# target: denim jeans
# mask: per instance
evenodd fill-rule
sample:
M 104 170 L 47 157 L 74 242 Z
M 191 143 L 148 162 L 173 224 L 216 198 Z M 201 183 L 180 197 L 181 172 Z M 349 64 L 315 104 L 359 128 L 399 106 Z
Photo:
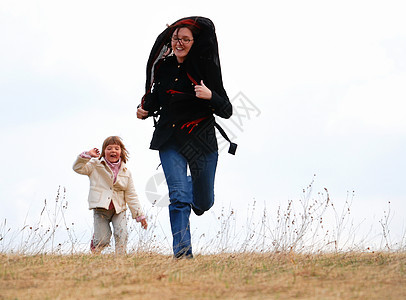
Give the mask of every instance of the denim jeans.
M 206 153 L 201 153 L 192 159 L 188 159 L 181 153 L 178 145 L 170 143 L 159 150 L 161 163 L 164 171 L 166 180 L 168 185 L 170 202 L 169 211 L 173 241 L 173 251 L 175 257 L 192 257 L 192 252 L 189 217 L 191 212 L 191 206 L 202 211 L 206 211 L 210 209 L 214 203 L 214 182 L 218 156 L 218 152 Z M 187 176 L 187 167 L 189 166 L 191 176 Z
M 116 214 L 115 208 L 108 210 L 101 208 L 93 209 L 94 217 L 94 234 L 91 246 L 93 252 L 99 252 L 109 245 L 112 233 L 110 226 L 110 222 L 112 223 L 114 231 L 115 250 L 116 254 L 125 254 L 126 250 L 128 237 L 127 226 L 126 211 Z

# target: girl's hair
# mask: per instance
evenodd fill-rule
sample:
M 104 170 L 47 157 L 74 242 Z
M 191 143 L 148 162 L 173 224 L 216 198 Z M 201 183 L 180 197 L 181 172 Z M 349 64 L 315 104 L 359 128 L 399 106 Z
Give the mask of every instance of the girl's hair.
M 121 138 L 117 136 L 110 136 L 105 139 L 102 146 L 102 150 L 101 154 L 99 158 L 100 159 L 105 156 L 105 149 L 110 145 L 119 145 L 121 149 L 121 156 L 120 154 L 121 160 L 125 163 L 126 163 L 129 157 L 129 154 L 123 143 Z

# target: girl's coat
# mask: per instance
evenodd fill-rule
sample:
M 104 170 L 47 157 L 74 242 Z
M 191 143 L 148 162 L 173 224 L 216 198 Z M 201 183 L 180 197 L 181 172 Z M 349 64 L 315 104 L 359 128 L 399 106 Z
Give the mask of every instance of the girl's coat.
M 89 205 L 89 209 L 100 208 L 108 209 L 112 200 L 117 214 L 126 210 L 126 204 L 127 204 L 131 212 L 133 220 L 143 215 L 143 213 L 135 190 L 131 173 L 127 168 L 124 162 L 121 163 L 121 167 L 118 173 L 116 181 L 113 183 L 114 179 L 114 175 L 108 166 L 104 158 L 99 159 L 95 158 L 89 159 L 78 156 L 73 166 L 74 171 L 80 174 L 89 176 L 90 182 L 90 187 L 88 199 Z

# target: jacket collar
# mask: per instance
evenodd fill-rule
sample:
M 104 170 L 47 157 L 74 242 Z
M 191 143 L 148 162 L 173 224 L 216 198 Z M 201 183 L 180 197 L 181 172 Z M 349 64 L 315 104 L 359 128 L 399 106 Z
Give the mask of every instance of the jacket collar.
M 122 160 L 121 163 L 120 170 L 127 171 L 127 169 L 126 165 Z M 103 156 L 100 160 L 102 164 L 103 163 L 106 166 L 108 166 L 108 164 L 105 158 Z

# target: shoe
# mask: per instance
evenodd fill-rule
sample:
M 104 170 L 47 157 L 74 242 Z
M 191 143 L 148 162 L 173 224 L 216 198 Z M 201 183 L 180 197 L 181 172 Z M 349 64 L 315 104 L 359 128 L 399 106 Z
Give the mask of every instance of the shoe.
M 179 259 L 177 260 L 184 259 L 192 259 L 193 257 L 192 251 L 191 247 L 186 247 L 182 249 L 179 252 L 175 253 L 174 254 L 174 259 Z
M 93 239 L 94 239 L 94 235 L 90 243 L 90 249 L 92 253 L 95 253 L 96 251 L 96 247 L 95 247 Z
M 205 211 L 198 209 L 192 205 L 192 209 L 194 213 L 198 216 L 199 216 L 203 215 Z
M 176 260 L 189 259 L 193 259 L 193 254 L 183 254 L 181 255 L 174 255 L 174 259 Z

